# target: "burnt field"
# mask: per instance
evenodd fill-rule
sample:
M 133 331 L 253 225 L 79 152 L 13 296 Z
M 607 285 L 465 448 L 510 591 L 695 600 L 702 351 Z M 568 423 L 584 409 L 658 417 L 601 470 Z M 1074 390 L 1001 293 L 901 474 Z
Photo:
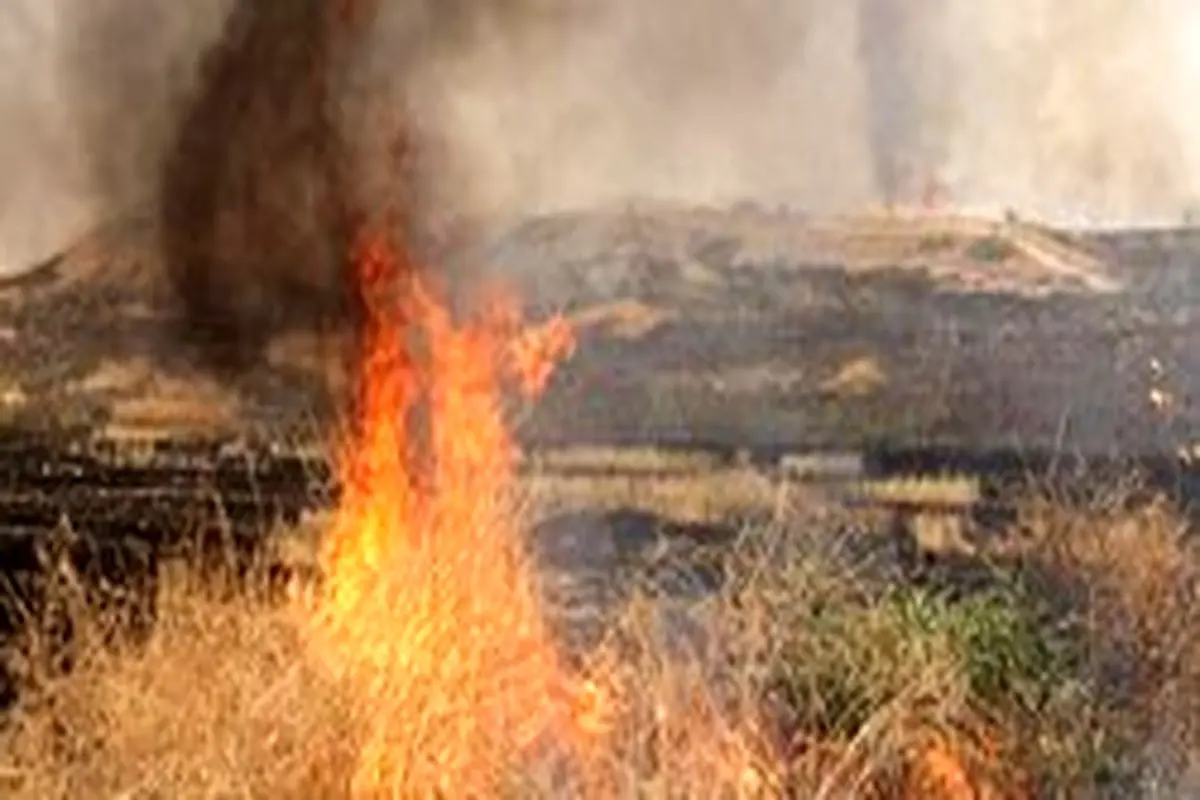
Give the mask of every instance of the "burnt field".
M 1029 485 L 1097 486 L 1135 473 L 1187 507 L 1198 492 L 1188 453 L 1199 416 L 1190 399 L 1200 388 L 1200 296 L 1192 276 L 1200 265 L 1200 236 L 1187 230 L 1065 234 L 1024 225 L 949 218 L 810 220 L 791 212 L 748 207 L 722 211 L 657 208 L 559 215 L 530 221 L 459 255 L 464 274 L 483 267 L 516 288 L 532 318 L 564 311 L 575 325 L 580 345 L 538 404 L 517 413 L 518 438 L 530 454 L 583 447 L 698 452 L 774 474 L 790 454 L 837 452 L 861 455 L 862 477 L 962 473 L 983 478 L 987 503 L 1003 503 Z M 264 366 L 231 382 L 198 369 L 172 331 L 178 320 L 155 257 L 148 223 L 116 225 L 29 273 L 0 284 L 0 412 L 3 416 L 1 526 L 7 563 L 29 563 L 29 545 L 65 521 L 97 542 L 152 542 L 154 552 L 219 531 L 241 543 L 257 542 L 268 527 L 294 525 L 304 512 L 331 504 L 331 466 L 316 455 L 331 412 L 320 389 L 324 376 L 311 341 L 271 342 Z
M 727 213 L 659 210 L 569 215 L 531 221 L 459 257 L 465 264 L 493 271 L 523 298 L 532 317 L 565 310 L 575 323 L 581 344 L 540 404 L 521 417 L 521 438 L 531 446 L 599 444 L 854 450 L 875 442 L 1150 455 L 1183 447 L 1198 418 L 1190 399 L 1200 387 L 1193 279 L 1200 247 L 1186 231 L 1056 235 L 1028 229 L 1066 254 L 1032 251 L 1025 228 L 950 220 L 814 222 L 793 214 L 748 210 Z M 132 227 L 102 234 L 30 274 L 0 285 L 0 308 L 7 322 L 0 341 L 1 411 L 11 426 L 122 436 L 310 438 L 326 415 L 312 343 L 295 336 L 270 343 L 265 366 L 234 381 L 213 379 L 194 367 L 185 348 L 170 332 L 175 316 L 148 243 L 151 232 Z M 1170 402 L 1156 407 L 1150 400 L 1156 390 Z
M 266 576 L 280 590 L 315 577 L 315 534 L 309 521 L 334 508 L 340 493 L 331 461 L 302 447 L 281 447 L 279 442 L 180 440 L 140 444 L 54 437 L 9 430 L 1 437 L 0 544 L 0 643 L 19 648 L 31 622 L 49 639 L 53 661 L 70 670 L 72 658 L 69 611 L 55 600 L 65 576 L 82 601 L 111 610 L 121 622 L 121 638 L 147 636 L 155 623 L 162 576 L 175 565 Z M 567 592 L 592 609 L 614 593 L 627 570 L 655 568 L 645 558 L 663 540 L 679 562 L 667 568 L 679 586 L 715 586 L 734 552 L 713 556 L 734 542 L 737 528 L 766 514 L 758 499 L 729 514 L 680 521 L 680 509 L 639 508 L 639 500 L 605 488 L 606 482 L 677 483 L 689 495 L 704 494 L 708 473 L 715 489 L 731 474 L 760 483 L 769 493 L 795 486 L 817 507 L 846 504 L 842 521 L 818 523 L 832 538 L 873 527 L 899 546 L 907 579 L 917 581 L 937 563 L 960 564 L 962 554 L 939 542 L 927 553 L 920 525 L 944 517 L 974 537 L 1003 535 L 1033 496 L 1045 496 L 1066 507 L 1087 507 L 1122 483 L 1131 510 L 1161 494 L 1189 513 L 1200 499 L 1200 475 L 1172 457 L 1089 457 L 1045 451 L 873 445 L 849 458 L 852 469 L 825 472 L 822 465 L 847 462 L 846 455 L 765 448 L 654 448 L 662 462 L 633 468 L 619 459 L 579 458 L 577 448 L 529 450 L 521 470 L 526 483 L 588 487 L 585 500 L 566 513 L 546 513 L 531 532 L 533 553 L 550 553 L 544 565 Z M 864 487 L 914 479 L 935 486 L 928 497 L 918 491 L 871 498 Z M 20 680 L 11 661 L 0 668 L 0 707 L 16 702 Z M 944 498 L 937 481 L 974 481 L 979 488 L 973 499 Z M 566 622 L 565 642 L 587 635 L 588 623 Z M 958 580 L 978 580 L 978 570 L 967 570 Z M 812 468 L 802 475 L 792 468 L 800 461 Z M 739 505 L 728 483 L 720 489 Z
M 993 713 L 1014 763 L 1028 766 L 1046 786 L 1133 785 L 1155 761 L 1141 732 L 1179 723 L 1166 735 L 1185 764 L 1192 744 L 1194 538 L 1189 532 L 1200 489 L 1193 438 L 1199 335 L 1192 275 L 1200 261 L 1200 238 L 1186 232 L 1063 234 L 1012 222 L 882 218 L 813 221 L 791 213 L 746 207 L 727 211 L 632 209 L 535 219 L 460 255 L 462 275 L 489 268 L 515 290 L 533 321 L 562 311 L 576 330 L 578 346 L 538 402 L 510 407 L 522 453 L 514 488 L 528 506 L 518 520 L 548 588 L 546 610 L 567 651 L 585 660 L 646 585 L 673 653 L 721 626 L 684 620 L 712 601 L 732 630 L 746 630 L 743 603 L 774 625 L 764 641 L 791 641 L 796 650 L 774 654 L 754 704 L 786 685 L 797 692 L 780 724 L 835 741 L 868 729 L 856 708 L 892 703 L 887 675 L 925 680 L 936 670 L 876 648 L 891 635 L 860 635 L 863 652 L 843 664 L 815 621 L 833 613 L 852 632 L 883 626 L 902 641 L 952 640 L 968 661 L 1057 691 L 1061 706 L 1026 706 L 1021 691 L 993 693 L 962 672 L 963 713 Z M 206 674 L 249 653 L 256 659 L 225 671 L 277 691 L 278 652 L 291 653 L 293 629 L 264 634 L 296 590 L 321 579 L 315 548 L 341 493 L 328 452 L 337 421 L 324 393 L 320 344 L 292 336 L 268 343 L 262 366 L 230 380 L 199 368 L 176 332 L 179 318 L 161 281 L 148 227 L 133 225 L 106 231 L 28 274 L 0 284 L 0 566 L 2 572 L 0 700 L 18 717 L 29 685 L 49 694 L 117 685 L 113 698 L 174 691 L 177 674 Z M 81 716 L 63 718 L 120 745 L 122 731 L 160 731 L 167 719 L 187 752 L 192 713 L 120 700 L 101 724 L 90 694 Z M 268 581 L 267 601 L 218 587 L 216 600 L 184 601 L 164 589 L 180 564 L 190 573 Z M 152 655 L 113 662 L 78 644 L 79 609 L 61 601 L 63 590 L 117 625 L 101 633 Z M 83 673 L 78 682 L 29 681 L 30 630 L 52 675 Z M 199 705 L 230 709 L 229 735 L 242 736 L 245 702 L 221 699 Z M 1128 702 L 1109 691 L 1111 659 L 1132 676 Z M 1048 637 L 1088 654 L 1064 663 L 1042 644 Z M 786 756 L 789 768 L 827 770 L 816 752 Z M 312 751 L 327 723 L 318 715 L 299 736 Z M 201 692 L 244 691 L 224 678 L 197 682 Z M 758 640 L 743 654 L 745 676 L 758 675 Z M 887 783 L 882 749 L 862 768 Z M 977 642 L 977 631 L 996 628 L 1004 641 Z M 916 736 L 902 719 L 888 730 Z M 955 706 L 935 688 L 938 708 Z
M 1192 277 L 1200 264 L 1200 236 L 1187 230 L 1064 234 L 1024 225 L 949 218 L 811 220 L 791 212 L 747 206 L 730 210 L 651 208 L 559 215 L 529 221 L 458 255 L 462 275 L 488 269 L 515 289 L 533 318 L 564 311 L 575 325 L 580 345 L 538 404 L 517 413 L 518 437 L 530 452 L 585 446 L 703 451 L 730 462 L 741 455 L 769 473 L 786 454 L 832 451 L 864 454 L 867 472 L 965 472 L 995 476 L 996 487 L 1038 476 L 1111 476 L 1133 466 L 1179 498 L 1191 497 L 1194 480 L 1184 458 L 1199 417 L 1190 399 L 1200 388 L 1200 293 Z M 175 331 L 179 318 L 155 254 L 151 224 L 131 222 L 112 226 L 33 271 L 0 284 L 0 414 L 3 418 L 5 540 L 26 541 L 66 517 L 106 539 L 179 527 L 179 521 L 222 512 L 246 531 L 329 499 L 328 466 L 311 454 L 331 413 L 323 393 L 319 351 L 302 337 L 271 342 L 263 366 L 234 380 L 213 377 L 197 366 Z
M 528 429 L 533 440 L 562 442 L 582 435 L 617 444 L 649 439 L 683 445 L 693 441 L 728 447 L 845 448 L 881 440 L 902 445 L 937 444 L 964 448 L 1054 450 L 1148 455 L 1178 448 L 1198 420 L 1188 400 L 1196 391 L 1195 252 L 1183 235 L 1095 235 L 1076 245 L 1109 256 L 1101 262 L 1122 287 L 1113 293 L 1086 291 L 1067 282 L 1038 286 L 1039 275 L 1000 239 L 959 240 L 936 229 L 907 237 L 866 236 L 844 249 L 877 250 L 850 257 L 808 260 L 762 243 L 756 248 L 718 237 L 698 235 L 688 252 L 667 257 L 644 243 L 624 259 L 603 252 L 568 272 L 571 280 L 550 303 L 600 304 L 610 292 L 635 299 L 647 325 L 639 336 L 586 335 L 584 347 Z M 555 293 L 554 271 L 528 268 L 542 295 Z M 1157 410 L 1148 400 L 1155 387 L 1171 394 L 1171 408 Z M 518 250 L 510 259 L 514 267 L 530 259 Z

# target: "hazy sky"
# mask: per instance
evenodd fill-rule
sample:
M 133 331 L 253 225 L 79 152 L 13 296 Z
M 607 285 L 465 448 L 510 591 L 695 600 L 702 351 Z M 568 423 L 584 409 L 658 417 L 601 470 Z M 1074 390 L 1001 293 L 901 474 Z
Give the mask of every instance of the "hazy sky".
M 573 34 L 568 54 L 559 65 L 520 82 L 508 81 L 503 69 L 485 73 L 472 124 L 461 126 L 479 139 L 482 155 L 507 158 L 511 175 L 497 184 L 529 202 L 586 204 L 600 197 L 648 193 L 717 200 L 747 196 L 787 202 L 821 211 L 856 207 L 893 193 L 910 196 L 936 174 L 959 204 L 1000 208 L 1011 205 L 1033 213 L 1067 219 L 1177 218 L 1197 197 L 1200 155 L 1200 6 L 1191 0 L 861 0 L 855 2 L 615 0 Z
M 480 39 L 487 45 L 425 67 L 420 77 L 420 113 L 452 143 L 460 169 L 445 179 L 465 204 L 512 212 L 594 204 L 634 195 L 709 202 L 756 198 L 823 212 L 851 210 L 890 196 L 911 197 L 935 174 L 958 205 L 996 209 L 1008 207 L 1060 220 L 1178 219 L 1200 193 L 1200 3 L 1181 0 L 574 0 L 579 10 L 555 21 L 555 33 L 513 49 L 501 33 Z M 0 159 L 0 269 L 13 269 L 47 254 L 122 204 L 147 195 L 175 99 L 191 78 L 201 46 L 212 38 L 227 0 L 7 0 L 0 8 Z M 396 42 L 386 30 L 375 39 L 372 58 L 385 66 Z M 399 7 L 417 0 L 381 0 Z

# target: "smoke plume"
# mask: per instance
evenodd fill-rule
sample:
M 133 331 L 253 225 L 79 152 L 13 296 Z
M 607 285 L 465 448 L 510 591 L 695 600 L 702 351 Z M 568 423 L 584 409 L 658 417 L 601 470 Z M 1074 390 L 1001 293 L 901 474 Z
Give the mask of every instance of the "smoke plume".
M 1195 202 L 1200 181 L 1200 57 L 1200 8 L 1188 0 L 853 0 L 842 2 L 773 0 L 660 2 L 612 1 L 595 6 L 586 24 L 572 25 L 561 61 L 519 79 L 486 70 L 460 84 L 457 97 L 464 107 L 459 132 L 479 158 L 478 176 L 489 176 L 496 206 L 578 207 L 637 194 L 718 204 L 753 198 L 825 213 L 886 201 L 920 202 L 929 182 L 941 183 L 953 205 L 996 213 L 1008 209 L 1066 224 L 1174 222 Z
M 444 191 L 432 177 L 447 173 L 450 163 L 439 157 L 437 131 L 426 126 L 418 89 L 435 65 L 453 62 L 481 36 L 514 33 L 539 13 L 535 0 L 483 3 L 418 0 L 380 4 L 374 0 L 293 0 L 287 3 L 237 0 L 213 44 L 203 50 L 192 86 L 180 96 L 161 143 L 162 158 L 154 198 L 166 267 L 184 309 L 184 331 L 214 367 L 238 369 L 251 365 L 274 335 L 301 327 L 328 336 L 357 328 L 357 289 L 347 266 L 356 236 L 365 225 L 393 224 L 416 248 L 436 234 Z M 133 172 L 121 169 L 97 176 L 105 190 L 122 195 L 119 177 Z
M 751 198 L 832 213 L 882 201 L 919 199 L 925 184 L 936 179 L 955 205 L 1026 213 L 1068 222 L 1176 220 L 1195 203 L 1200 174 L 1200 58 L 1200 12 L 1190 0 L 745 0 L 736 4 L 719 0 L 541 0 L 374 0 L 279 3 L 228 0 L 10 0 L 0 7 L 0 47 L 12 69 L 0 70 L 0 165 L 0 268 L 12 269 L 69 241 L 79 230 L 131 205 L 158 203 L 163 161 L 179 157 L 180 121 L 199 102 L 220 106 L 207 80 L 231 55 L 233 38 L 268 42 L 275 25 L 284 36 L 318 5 L 376 15 L 371 25 L 331 46 L 326 91 L 340 148 L 352 150 L 346 180 L 362 200 L 388 195 L 397 182 L 385 161 L 388 139 L 401 121 L 421 141 L 421 170 L 440 178 L 420 188 L 430 221 L 457 210 L 503 215 L 593 205 L 639 196 L 719 203 Z M 281 107 L 298 108 L 297 89 L 280 89 L 277 77 L 242 74 L 240 96 L 267 98 L 234 123 L 241 138 Z M 275 55 L 243 56 L 245 64 L 301 58 L 282 44 L 263 45 Z M 211 164 L 214 175 L 231 175 L 232 165 Z

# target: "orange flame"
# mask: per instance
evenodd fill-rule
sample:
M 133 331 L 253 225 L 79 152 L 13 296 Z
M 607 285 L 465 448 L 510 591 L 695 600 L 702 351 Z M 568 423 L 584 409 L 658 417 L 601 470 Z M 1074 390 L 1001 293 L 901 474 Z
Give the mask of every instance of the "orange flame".
M 342 461 L 343 496 L 322 557 L 326 586 L 318 608 L 319 655 L 362 701 L 363 742 L 355 792 L 463 796 L 491 793 L 501 761 L 547 738 L 569 740 L 573 699 L 544 623 L 532 577 L 519 545 L 509 502 L 516 452 L 502 409 L 504 378 L 515 378 L 530 396 L 542 390 L 555 361 L 571 352 L 572 331 L 559 319 L 538 330 L 521 331 L 509 304 L 496 303 L 483 318 L 460 328 L 400 252 L 380 238 L 365 241 L 356 261 L 367 314 L 354 433 Z

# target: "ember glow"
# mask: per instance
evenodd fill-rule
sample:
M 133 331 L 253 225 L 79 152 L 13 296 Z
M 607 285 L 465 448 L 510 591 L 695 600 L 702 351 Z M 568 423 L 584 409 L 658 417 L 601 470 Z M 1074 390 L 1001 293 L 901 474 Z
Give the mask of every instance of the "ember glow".
M 407 261 L 404 252 L 377 238 L 364 242 L 357 259 L 368 320 L 358 378 L 355 429 L 341 462 L 343 496 L 322 557 L 326 584 L 317 606 L 317 653 L 359 701 L 364 741 L 356 774 L 356 793 L 399 795 L 445 791 L 447 797 L 493 793 L 499 759 L 517 758 L 546 741 L 570 748 L 578 729 L 577 701 L 545 627 L 532 572 L 521 549 L 510 497 L 516 451 L 502 412 L 507 380 L 533 395 L 544 385 L 553 364 L 574 346 L 569 328 L 559 319 L 539 329 L 521 330 L 511 305 L 496 301 L 474 321 L 459 327 L 426 279 Z

